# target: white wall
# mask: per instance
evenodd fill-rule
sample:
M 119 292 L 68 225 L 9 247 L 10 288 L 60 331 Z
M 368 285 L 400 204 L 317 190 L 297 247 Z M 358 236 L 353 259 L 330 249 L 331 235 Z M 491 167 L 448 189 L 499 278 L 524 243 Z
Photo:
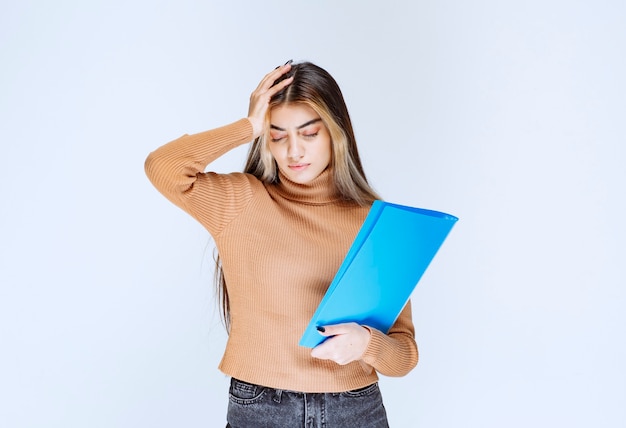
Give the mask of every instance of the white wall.
M 0 192 L 3 201 L 0 222 L 0 425 L 4 427 L 223 427 L 227 380 L 217 369 L 225 338 L 215 312 L 211 283 L 211 242 L 202 228 L 159 195 L 143 175 L 143 161 L 148 152 L 177 136 L 225 124 L 246 115 L 248 96 L 264 73 L 289 59 L 311 60 L 328 69 L 340 82 L 352 114 L 370 182 L 390 201 L 446 211 L 461 218 L 414 295 L 415 321 L 422 362 L 408 377 L 381 380 L 392 427 L 626 427 L 626 333 L 624 260 L 626 71 L 626 5 L 620 1 L 415 1 L 393 2 L 333 1 L 193 2 L 13 0 L 0 5 Z M 220 160 L 221 171 L 241 169 L 245 149 Z

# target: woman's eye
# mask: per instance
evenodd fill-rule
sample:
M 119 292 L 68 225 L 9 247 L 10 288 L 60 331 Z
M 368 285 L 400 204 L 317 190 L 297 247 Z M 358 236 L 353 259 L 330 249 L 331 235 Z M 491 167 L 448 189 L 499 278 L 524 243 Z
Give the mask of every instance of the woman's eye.
M 304 137 L 307 138 L 315 138 L 318 134 L 318 132 L 316 132 L 314 133 L 304 134 Z
M 276 136 L 278 137 L 271 137 L 271 141 L 276 143 L 277 142 L 278 142 L 284 139 L 286 137 L 280 136 Z

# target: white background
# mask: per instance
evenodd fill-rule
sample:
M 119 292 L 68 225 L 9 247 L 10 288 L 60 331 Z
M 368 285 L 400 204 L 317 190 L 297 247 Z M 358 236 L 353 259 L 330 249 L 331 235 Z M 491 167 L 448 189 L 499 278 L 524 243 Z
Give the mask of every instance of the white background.
M 2 200 L 0 228 L 0 426 L 11 428 L 224 427 L 228 381 L 217 369 L 225 339 L 213 299 L 211 239 L 201 227 L 158 194 L 144 177 L 143 162 L 149 151 L 179 136 L 229 123 L 246 115 L 249 95 L 266 72 L 289 59 L 313 61 L 330 71 L 340 83 L 351 112 L 370 183 L 389 201 L 449 212 L 461 218 L 414 294 L 414 320 L 422 360 L 407 377 L 380 381 L 392 427 L 626 427 L 626 305 L 625 244 L 626 2 L 615 0 L 469 1 L 463 0 L 384 2 L 346 1 L 81 1 L 5 0 L 0 7 L 0 193 Z M 219 171 L 241 170 L 246 148 L 231 153 L 216 164 Z

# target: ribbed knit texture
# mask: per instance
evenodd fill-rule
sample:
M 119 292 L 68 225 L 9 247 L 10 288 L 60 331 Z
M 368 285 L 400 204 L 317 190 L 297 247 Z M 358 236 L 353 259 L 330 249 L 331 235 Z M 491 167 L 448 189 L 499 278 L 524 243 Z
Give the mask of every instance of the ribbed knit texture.
M 241 173 L 219 174 L 204 171 L 208 164 L 229 150 L 250 141 L 252 137 L 252 126 L 246 118 L 227 126 L 193 135 L 186 135 L 163 146 L 149 155 L 145 165 L 147 175 L 160 192 L 199 221 L 213 237 L 221 257 L 231 303 L 231 330 L 220 368 L 226 374 L 245 381 L 280 389 L 308 392 L 338 392 L 364 387 L 378 380 L 377 372 L 391 376 L 403 376 L 416 365 L 418 357 L 409 303 L 387 335 L 373 329 L 369 345 L 361 361 L 341 366 L 333 362 L 311 358 L 310 349 L 298 346 L 299 339 L 327 289 L 368 212 L 368 208 L 341 202 L 333 192 L 332 175 L 329 169 L 307 185 L 294 183 L 281 176 L 279 185 L 265 185 L 251 175 Z

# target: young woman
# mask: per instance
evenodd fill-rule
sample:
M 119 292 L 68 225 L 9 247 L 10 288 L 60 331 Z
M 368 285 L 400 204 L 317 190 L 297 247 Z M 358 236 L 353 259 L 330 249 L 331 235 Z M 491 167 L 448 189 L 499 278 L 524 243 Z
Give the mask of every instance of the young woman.
M 298 346 L 299 339 L 325 293 L 377 195 L 368 184 L 360 160 L 348 111 L 337 83 L 325 70 L 313 64 L 288 62 L 265 76 L 251 96 L 247 117 L 229 125 L 193 135 L 185 135 L 159 148 L 148 156 L 145 167 L 148 177 L 164 196 L 198 220 L 213 237 L 220 255 L 217 269 L 224 314 L 230 336 L 219 369 L 231 377 L 228 423 L 231 428 L 268 427 L 388 427 L 387 418 L 378 386 L 378 373 L 389 376 L 403 376 L 415 367 L 418 357 L 409 303 L 387 335 L 368 326 L 351 323 L 325 326 L 319 333 L 329 338 L 312 350 Z M 228 151 L 253 140 L 244 173 L 219 174 L 205 171 L 206 166 Z

